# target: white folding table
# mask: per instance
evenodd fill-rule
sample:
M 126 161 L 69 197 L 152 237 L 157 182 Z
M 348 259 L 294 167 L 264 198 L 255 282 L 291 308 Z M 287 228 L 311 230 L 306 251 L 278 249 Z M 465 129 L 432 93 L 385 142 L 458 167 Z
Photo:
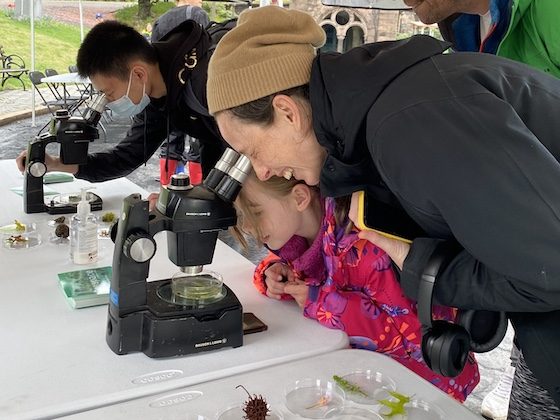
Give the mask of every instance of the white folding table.
M 118 356 L 111 351 L 105 341 L 107 306 L 101 306 L 74 310 L 67 304 L 57 283 L 57 273 L 85 268 L 71 263 L 67 249 L 44 242 L 39 246 L 25 250 L 11 250 L 0 247 L 0 338 L 0 418 L 12 419 L 53 418 L 131 399 L 147 396 L 337 350 L 348 346 L 347 336 L 341 331 L 328 329 L 304 317 L 295 302 L 279 302 L 260 295 L 252 286 L 253 264 L 218 240 L 212 269 L 222 274 L 225 282 L 238 296 L 245 312 L 253 312 L 268 325 L 268 331 L 246 336 L 242 347 L 225 349 L 177 358 L 151 359 L 141 353 Z M 45 213 L 28 215 L 23 212 L 22 198 L 11 191 L 11 187 L 22 185 L 23 178 L 13 161 L 0 161 L 0 225 L 13 223 L 13 219 L 37 223 L 38 231 L 48 234 L 47 221 L 56 217 Z M 52 184 L 48 186 L 59 192 L 77 192 L 81 186 L 96 186 L 94 192 L 103 198 L 104 211 L 119 212 L 123 198 L 132 193 L 141 193 L 144 198 L 149 194 L 125 178 L 93 185 L 79 180 L 70 183 Z M 156 234 L 158 251 L 151 263 L 149 280 L 168 278 L 178 270 L 168 259 L 165 233 Z M 100 242 L 100 258 L 96 266 L 111 265 L 113 245 L 109 239 Z
M 126 419 L 159 420 L 175 420 L 196 419 L 198 415 L 210 420 L 219 418 L 219 414 L 229 407 L 242 405 L 247 399 L 247 395 L 238 385 L 244 386 L 250 394 L 262 395 L 269 404 L 272 412 L 286 420 L 294 420 L 303 418 L 289 411 L 285 395 L 291 391 L 296 381 L 305 379 L 327 381 L 332 381 L 333 375 L 342 376 L 359 371 L 371 371 L 372 375 L 379 373 L 393 381 L 396 386 L 396 391 L 410 397 L 414 401 L 420 401 L 419 406 L 432 408 L 432 413 L 424 412 L 425 419 L 436 420 L 475 420 L 481 418 L 423 379 L 387 356 L 369 351 L 348 349 L 335 351 L 308 359 L 293 361 L 256 371 L 243 373 L 230 377 L 199 384 L 156 395 L 92 410 L 68 417 L 68 420 Z M 347 391 L 342 406 L 379 411 L 380 406 L 374 397 L 366 404 L 353 402 Z M 336 419 L 340 411 L 331 411 L 332 417 L 327 414 L 327 418 Z M 343 419 L 356 418 L 350 414 Z M 326 407 L 326 413 L 335 408 Z M 395 420 L 403 418 L 398 415 Z

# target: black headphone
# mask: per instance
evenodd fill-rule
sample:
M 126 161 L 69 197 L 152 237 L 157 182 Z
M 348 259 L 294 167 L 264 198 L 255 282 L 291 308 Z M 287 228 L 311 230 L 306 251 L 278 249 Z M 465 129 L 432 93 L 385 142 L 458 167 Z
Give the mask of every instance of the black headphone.
M 430 258 L 422 275 L 419 288 L 417 306 L 418 316 L 422 326 L 422 353 L 425 362 L 431 370 L 443 376 L 454 377 L 461 373 L 465 365 L 470 351 L 480 353 L 490 351 L 499 345 L 507 332 L 507 319 L 504 312 L 498 312 L 482 310 L 460 310 L 455 323 L 441 320 L 434 321 L 432 317 L 432 310 L 433 292 L 437 276 L 444 263 L 449 260 L 450 254 L 438 246 Z

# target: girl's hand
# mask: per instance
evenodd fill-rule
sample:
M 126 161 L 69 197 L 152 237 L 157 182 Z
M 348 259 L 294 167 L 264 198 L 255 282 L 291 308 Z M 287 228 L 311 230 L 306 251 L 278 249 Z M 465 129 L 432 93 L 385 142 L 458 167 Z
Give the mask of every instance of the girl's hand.
M 399 240 L 388 238 L 376 232 L 367 230 L 363 230 L 358 235 L 360 239 L 365 239 L 374 244 L 386 252 L 399 269 L 402 270 L 405 259 L 409 252 L 410 248 L 409 244 Z M 358 212 L 358 193 L 353 193 L 351 203 L 349 214 L 349 218 L 356 224 Z
M 286 264 L 280 263 L 274 263 L 264 272 L 265 276 L 265 281 L 267 288 L 267 296 L 276 299 L 281 299 L 281 295 L 285 293 L 285 289 L 286 281 L 291 282 L 295 281 L 295 276 L 293 272 Z
M 305 283 L 304 281 L 299 280 L 295 280 L 295 281 L 287 283 L 284 288 L 284 292 L 291 295 L 295 300 L 299 306 L 299 307 L 303 309 L 307 300 L 309 287 Z

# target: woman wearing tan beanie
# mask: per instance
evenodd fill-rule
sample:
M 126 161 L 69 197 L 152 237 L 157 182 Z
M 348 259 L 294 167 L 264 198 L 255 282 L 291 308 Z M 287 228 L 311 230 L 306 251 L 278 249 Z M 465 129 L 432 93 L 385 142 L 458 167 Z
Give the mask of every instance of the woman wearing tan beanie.
M 242 12 L 237 27 L 224 36 L 210 61 L 207 86 L 209 110 L 215 117 L 223 137 L 234 148 L 248 156 L 261 180 L 276 175 L 301 179 L 312 185 L 319 184 L 324 196 L 339 197 L 364 189 L 368 192 L 368 206 L 374 209 L 391 208 L 417 223 L 424 232 L 409 245 L 365 230 L 359 234 L 386 250 L 401 271 L 401 284 L 407 296 L 416 300 L 423 277 L 435 277 L 434 297 L 441 304 L 458 308 L 508 312 L 528 366 L 560 406 L 560 287 L 560 182 L 560 118 L 551 111 L 560 109 L 560 81 L 524 65 L 491 55 L 462 53 L 442 54 L 450 45 L 426 36 L 361 46 L 346 53 L 314 54 L 325 40 L 322 29 L 307 14 L 271 6 Z

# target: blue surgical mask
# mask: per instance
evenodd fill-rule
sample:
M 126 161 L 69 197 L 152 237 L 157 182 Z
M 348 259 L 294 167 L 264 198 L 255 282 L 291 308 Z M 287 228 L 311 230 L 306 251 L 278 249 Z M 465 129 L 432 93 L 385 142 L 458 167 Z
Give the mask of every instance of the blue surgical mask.
M 112 111 L 121 116 L 130 117 L 139 113 L 143 111 L 150 102 L 150 98 L 145 92 L 145 83 L 143 89 L 143 96 L 138 104 L 134 104 L 128 95 L 130 91 L 132 76 L 132 71 L 131 71 L 127 90 L 126 94 L 120 98 L 105 105 Z

